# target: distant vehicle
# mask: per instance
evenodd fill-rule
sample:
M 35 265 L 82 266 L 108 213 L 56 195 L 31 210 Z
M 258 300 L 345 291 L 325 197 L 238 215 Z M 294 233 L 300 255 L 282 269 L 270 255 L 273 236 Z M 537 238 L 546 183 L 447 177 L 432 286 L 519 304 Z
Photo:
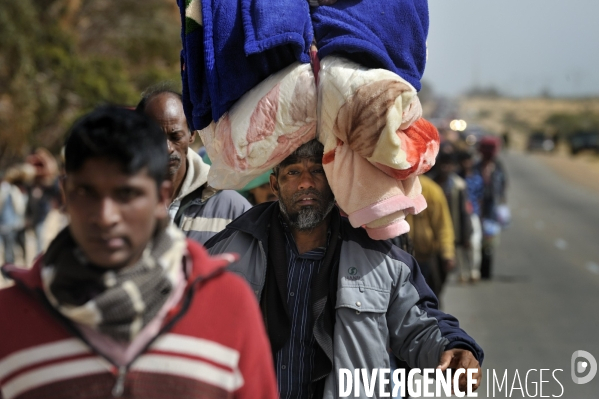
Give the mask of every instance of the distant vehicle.
M 584 150 L 593 150 L 599 153 L 599 132 L 595 131 L 579 131 L 572 134 L 568 137 L 568 141 L 570 145 L 570 151 L 573 156 Z
M 555 148 L 555 143 L 554 139 L 548 136 L 542 132 L 536 132 L 529 135 L 527 145 L 527 151 L 532 152 L 536 151 L 549 152 L 553 151 Z

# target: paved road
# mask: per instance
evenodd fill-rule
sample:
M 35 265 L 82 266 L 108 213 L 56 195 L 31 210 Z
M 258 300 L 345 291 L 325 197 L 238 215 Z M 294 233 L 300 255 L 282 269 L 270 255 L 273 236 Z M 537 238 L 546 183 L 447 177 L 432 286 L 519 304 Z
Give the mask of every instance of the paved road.
M 496 386 L 493 396 L 493 381 L 483 381 L 478 397 L 510 397 L 512 385 L 511 398 L 531 397 L 539 387 L 541 369 L 551 369 L 543 372 L 543 396 L 580 399 L 599 398 L 599 373 L 591 383 L 583 385 L 573 384 L 571 377 L 571 355 L 577 350 L 589 351 L 599 361 L 599 195 L 557 176 L 537 159 L 517 153 L 505 154 L 504 160 L 510 179 L 509 200 L 513 215 L 512 225 L 502 234 L 493 280 L 473 286 L 450 283 L 444 295 L 445 310 L 459 318 L 463 328 L 476 338 L 486 352 L 484 368 L 494 370 L 501 380 L 507 369 L 507 383 L 500 392 Z M 524 379 L 529 369 L 537 369 L 528 373 L 528 385 Z

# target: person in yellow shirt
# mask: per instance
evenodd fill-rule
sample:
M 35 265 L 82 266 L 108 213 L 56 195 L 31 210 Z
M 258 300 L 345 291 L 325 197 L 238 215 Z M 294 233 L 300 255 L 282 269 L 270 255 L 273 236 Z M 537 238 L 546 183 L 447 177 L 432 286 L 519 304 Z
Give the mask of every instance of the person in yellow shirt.
M 414 256 L 420 265 L 427 282 L 435 294 L 439 298 L 447 275 L 455 266 L 455 239 L 452 221 L 446 198 L 441 187 L 427 176 L 421 174 L 419 178 L 422 186 L 422 193 L 427 202 L 427 209 L 416 215 L 408 215 L 406 219 L 410 226 L 409 236 L 413 243 Z

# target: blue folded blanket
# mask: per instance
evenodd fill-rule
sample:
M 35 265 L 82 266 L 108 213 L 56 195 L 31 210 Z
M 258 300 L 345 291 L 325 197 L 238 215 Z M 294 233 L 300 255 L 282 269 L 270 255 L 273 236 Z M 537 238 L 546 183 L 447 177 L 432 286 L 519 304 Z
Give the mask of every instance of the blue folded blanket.
M 428 31 L 428 5 L 426 0 L 340 0 L 329 6 L 311 7 L 312 21 L 320 59 L 333 53 L 347 57 L 353 61 L 370 68 L 382 68 L 392 71 L 408 81 L 419 91 L 421 87 L 420 80 L 424 71 L 426 59 L 426 39 Z
M 313 36 L 308 3 L 304 0 L 202 0 L 178 0 L 182 18 L 182 76 L 185 110 L 193 129 L 203 129 L 213 120 L 218 120 L 243 95 L 270 75 L 297 61 L 309 63 L 309 50 Z
M 182 92 L 183 106 L 188 121 L 193 130 L 198 129 L 196 126 L 207 126 L 212 120 L 211 114 L 204 111 L 211 109 L 210 97 L 208 91 L 203 89 L 208 87 L 206 79 L 204 64 L 204 30 L 202 25 L 201 4 L 199 0 L 194 1 L 190 0 L 177 0 L 181 14 L 182 26 L 181 36 L 183 48 L 180 55 L 181 63 Z
M 426 38 L 428 31 L 428 5 L 426 0 L 339 0 L 333 4 L 309 8 L 307 0 L 177 0 L 181 11 L 183 48 L 181 56 L 184 108 L 193 129 L 203 129 L 213 120 L 218 120 L 242 96 L 270 75 L 297 61 L 309 63 L 309 50 L 314 32 L 320 58 L 333 54 L 344 56 L 368 68 L 383 68 L 398 74 L 419 90 L 426 59 Z

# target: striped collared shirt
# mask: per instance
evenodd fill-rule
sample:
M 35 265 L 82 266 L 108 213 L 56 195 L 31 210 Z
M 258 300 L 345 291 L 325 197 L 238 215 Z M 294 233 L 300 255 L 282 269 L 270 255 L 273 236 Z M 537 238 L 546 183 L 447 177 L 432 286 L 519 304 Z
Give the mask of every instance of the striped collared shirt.
M 247 200 L 238 193 L 233 190 L 221 190 L 205 199 L 198 195 L 191 199 L 191 203 L 185 208 L 181 210 L 182 214 L 178 226 L 183 231 L 187 237 L 192 239 L 202 244 L 206 243 L 212 236 L 225 229 L 226 225 L 252 207 Z M 172 222 L 181 206 L 182 200 L 178 200 L 169 205 L 168 211 Z M 193 192 L 187 195 L 194 195 Z
M 299 255 L 294 239 L 286 227 L 286 249 L 288 262 L 287 303 L 291 318 L 291 331 L 290 340 L 276 353 L 276 370 L 278 387 L 281 399 L 301 398 L 309 396 L 312 372 L 314 366 L 315 350 L 315 340 L 312 330 L 313 324 L 310 299 L 312 280 L 319 272 L 325 253 L 325 247 L 320 247 Z

